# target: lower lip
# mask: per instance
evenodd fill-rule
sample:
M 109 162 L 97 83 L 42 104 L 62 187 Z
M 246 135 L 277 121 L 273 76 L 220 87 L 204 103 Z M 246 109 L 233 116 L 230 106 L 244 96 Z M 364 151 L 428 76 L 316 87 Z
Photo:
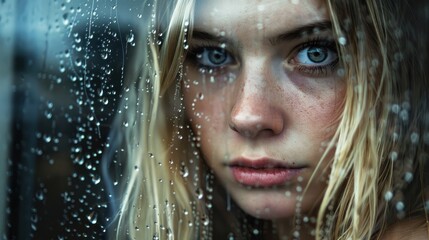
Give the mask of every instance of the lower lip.
M 300 173 L 302 169 L 278 168 L 254 168 L 238 166 L 232 166 L 232 173 L 236 181 L 244 185 L 255 187 L 270 187 L 275 186 L 282 185 L 289 181 L 290 181 Z

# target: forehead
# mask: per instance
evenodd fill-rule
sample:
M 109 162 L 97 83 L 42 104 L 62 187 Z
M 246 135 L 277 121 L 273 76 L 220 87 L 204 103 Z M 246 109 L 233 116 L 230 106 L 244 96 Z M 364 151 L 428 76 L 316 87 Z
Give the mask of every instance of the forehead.
M 328 13 L 325 2 L 320 0 L 196 0 L 194 27 L 200 29 L 204 29 L 211 32 L 235 32 L 244 28 L 248 31 L 262 31 L 267 35 L 273 34 L 286 29 L 309 24 L 318 21 L 325 21 L 329 19 Z

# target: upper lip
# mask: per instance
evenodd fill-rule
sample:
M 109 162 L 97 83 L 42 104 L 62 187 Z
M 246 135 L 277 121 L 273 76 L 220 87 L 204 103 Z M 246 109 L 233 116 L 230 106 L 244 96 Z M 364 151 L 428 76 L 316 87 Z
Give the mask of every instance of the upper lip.
M 264 157 L 264 158 L 253 159 L 243 158 L 237 158 L 231 161 L 231 163 L 227 165 L 233 167 L 243 167 L 259 169 L 270 168 L 277 168 L 298 169 L 306 167 L 304 165 L 300 165 L 293 163 L 275 159 L 271 158 Z

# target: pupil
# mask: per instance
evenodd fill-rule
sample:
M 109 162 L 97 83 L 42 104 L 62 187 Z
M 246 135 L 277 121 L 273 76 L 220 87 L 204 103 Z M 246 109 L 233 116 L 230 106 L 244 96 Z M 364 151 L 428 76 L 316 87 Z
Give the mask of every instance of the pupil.
M 213 50 L 211 54 L 209 55 L 209 59 L 212 63 L 216 64 L 220 64 L 224 62 L 226 60 L 226 56 L 224 52 L 219 50 Z
M 328 55 L 327 54 L 327 49 L 325 48 L 316 47 L 312 47 L 308 50 L 307 54 L 308 58 L 313 62 L 318 63 L 322 62 L 326 59 Z

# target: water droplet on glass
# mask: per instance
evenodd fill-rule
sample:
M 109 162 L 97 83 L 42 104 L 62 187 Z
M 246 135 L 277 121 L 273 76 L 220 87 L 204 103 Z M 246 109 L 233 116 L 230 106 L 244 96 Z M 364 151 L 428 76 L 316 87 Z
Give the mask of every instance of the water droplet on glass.
M 387 191 L 384 196 L 384 198 L 386 201 L 390 201 L 393 197 L 393 193 L 391 191 Z
M 91 212 L 91 213 L 87 215 L 87 217 L 88 221 L 92 224 L 96 224 L 97 222 L 97 218 L 98 216 L 96 212 Z
M 52 138 L 50 136 L 46 135 L 45 134 L 43 138 L 46 143 L 47 143 L 51 142 Z
M 183 175 L 181 176 L 185 178 L 189 176 L 189 172 L 188 168 L 184 165 L 182 165 L 180 169 L 180 174 Z
M 42 191 L 40 191 L 36 193 L 36 199 L 42 201 L 44 199 L 44 195 Z
M 203 197 L 203 193 L 202 189 L 198 188 L 197 188 L 195 192 L 196 195 L 198 199 L 202 199 Z
M 63 23 L 64 25 L 68 25 L 69 24 L 68 15 L 66 12 L 64 15 L 63 13 Z
M 75 65 L 78 67 L 82 66 L 82 60 L 78 58 L 77 60 L 76 58 Z
M 203 216 L 202 219 L 201 219 L 204 226 L 208 226 L 210 222 L 207 216 Z
M 204 94 L 202 93 L 198 93 L 197 96 L 199 100 L 203 100 L 204 98 Z
M 419 134 L 414 132 L 413 132 L 410 137 L 411 141 L 413 144 L 417 144 L 417 143 L 419 140 Z
M 128 43 L 132 43 L 134 40 L 134 35 L 131 31 L 127 37 L 127 41 Z
M 409 172 L 406 172 L 404 175 L 404 180 L 409 183 L 413 180 L 413 173 Z
M 231 240 L 235 240 L 234 234 L 233 233 L 229 233 L 228 236 L 228 238 L 226 239 Z
M 402 201 L 398 201 L 396 204 L 396 206 L 395 206 L 397 211 L 403 211 L 403 210 L 405 207 L 404 203 Z
M 259 233 L 260 233 L 258 229 L 253 229 L 252 233 L 255 235 L 259 235 Z
M 389 156 L 392 161 L 396 161 L 398 157 L 398 153 L 396 151 L 392 151 L 390 154 L 390 156 Z
M 299 238 L 300 236 L 300 235 L 299 231 L 294 231 L 293 235 L 295 238 Z
M 341 45 L 346 45 L 347 41 L 345 37 L 344 36 L 340 36 L 338 39 L 338 43 Z
M 96 186 L 99 182 L 100 184 L 101 179 L 100 176 L 93 176 L 92 179 L 93 182 Z

